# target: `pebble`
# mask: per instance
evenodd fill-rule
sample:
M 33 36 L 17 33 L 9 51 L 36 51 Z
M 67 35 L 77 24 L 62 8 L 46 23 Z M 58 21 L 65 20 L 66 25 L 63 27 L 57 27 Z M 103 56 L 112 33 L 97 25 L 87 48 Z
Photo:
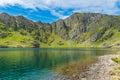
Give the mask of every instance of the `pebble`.
M 94 64 L 88 66 L 86 71 L 79 74 L 79 73 L 76 75 L 72 75 L 72 78 L 71 79 L 67 79 L 63 78 L 60 80 L 111 80 L 111 75 L 109 73 L 111 69 L 115 64 L 116 66 L 116 63 L 111 60 L 111 58 L 120 56 L 120 55 L 116 54 L 112 54 L 108 55 L 100 56 L 98 58 L 98 62 Z

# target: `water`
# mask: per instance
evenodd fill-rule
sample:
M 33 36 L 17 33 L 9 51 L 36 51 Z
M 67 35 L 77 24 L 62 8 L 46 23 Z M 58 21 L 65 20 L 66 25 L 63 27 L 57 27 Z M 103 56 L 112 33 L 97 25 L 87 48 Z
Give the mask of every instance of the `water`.
M 52 69 L 58 67 L 61 65 L 70 64 L 72 62 L 79 61 L 83 61 L 87 59 L 85 58 L 91 58 L 91 59 L 96 56 L 107 54 L 113 53 L 113 50 L 99 49 L 83 49 L 73 48 L 65 49 L 67 48 L 62 49 L 56 48 L 58 49 L 51 49 L 47 48 L 41 49 L 43 48 L 39 49 L 28 48 L 22 49 L 11 49 L 13 48 L 6 49 L 2 49 L 1 47 L 0 52 L 0 80 L 55 80 L 56 75 L 58 75 L 58 73 Z

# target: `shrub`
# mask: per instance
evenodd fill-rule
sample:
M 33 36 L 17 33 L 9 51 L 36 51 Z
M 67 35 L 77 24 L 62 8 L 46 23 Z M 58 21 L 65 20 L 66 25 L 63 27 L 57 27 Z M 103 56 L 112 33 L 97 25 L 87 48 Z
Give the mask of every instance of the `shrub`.
M 26 35 L 27 35 L 27 31 L 23 29 L 22 28 L 19 32 L 21 33 L 19 34 Z
M 39 42 L 35 40 L 32 42 L 33 47 L 35 48 L 39 48 L 40 46 Z

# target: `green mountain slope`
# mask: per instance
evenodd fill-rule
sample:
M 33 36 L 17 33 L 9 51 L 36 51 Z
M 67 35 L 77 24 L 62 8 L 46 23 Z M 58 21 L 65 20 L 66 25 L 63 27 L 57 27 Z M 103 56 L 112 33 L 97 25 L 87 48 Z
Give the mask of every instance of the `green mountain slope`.
M 120 16 L 115 16 L 102 14 L 94 13 L 75 13 L 69 17 L 63 20 L 61 19 L 57 21 L 50 24 L 49 23 L 35 22 L 29 20 L 22 16 L 12 16 L 6 13 L 2 13 L 1 15 L 0 13 L 0 47 L 108 47 L 120 47 Z

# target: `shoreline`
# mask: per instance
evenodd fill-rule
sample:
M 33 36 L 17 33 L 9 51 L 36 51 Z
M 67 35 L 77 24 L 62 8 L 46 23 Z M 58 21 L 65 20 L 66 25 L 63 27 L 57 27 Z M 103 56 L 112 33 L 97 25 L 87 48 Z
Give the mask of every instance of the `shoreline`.
M 81 73 L 80 76 L 80 80 L 111 80 L 111 76 L 109 72 L 110 72 L 110 71 L 113 67 L 114 65 L 115 67 L 116 63 L 112 61 L 111 57 L 112 58 L 120 56 L 117 54 L 109 54 L 111 55 L 106 55 L 100 56 L 96 59 L 98 59 L 98 62 L 94 64 L 90 65 L 86 71 Z
M 113 60 L 112 62 L 112 58 L 120 56 L 120 55 L 116 53 L 117 54 L 109 54 L 101 56 L 96 57 L 97 59 L 98 60 L 94 63 L 88 64 L 87 66 L 83 66 L 86 68 L 81 72 L 79 72 L 79 69 L 81 68 L 77 68 L 78 70 L 78 72 L 76 72 L 71 75 L 65 76 L 60 79 L 61 80 L 111 80 L 112 78 L 112 76 L 110 74 L 110 70 L 112 70 L 113 66 L 116 66 L 117 62 L 116 64 Z M 76 65 L 81 65 L 79 63 Z

